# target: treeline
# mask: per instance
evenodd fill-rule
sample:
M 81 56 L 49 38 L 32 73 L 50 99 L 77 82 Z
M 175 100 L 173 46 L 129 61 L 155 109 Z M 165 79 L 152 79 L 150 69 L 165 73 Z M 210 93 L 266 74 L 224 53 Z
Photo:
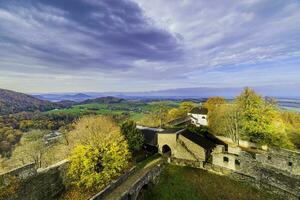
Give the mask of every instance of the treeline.
M 22 113 L 0 116 L 0 155 L 7 157 L 9 157 L 13 148 L 20 140 L 24 132 L 35 129 L 46 130 L 57 130 L 61 127 L 65 126 L 71 123 L 80 116 L 77 115 L 64 113 L 54 114 L 50 113 L 32 112 L 20 112 Z
M 228 102 L 222 97 L 213 97 L 208 99 L 202 106 L 209 110 L 208 116 L 209 132 L 215 135 L 223 135 L 231 138 L 234 142 L 238 143 L 240 139 L 260 144 L 264 144 L 291 149 L 300 149 L 300 115 L 293 112 L 288 112 L 280 109 L 274 99 L 270 98 L 264 98 L 258 94 L 253 90 L 249 88 L 245 88 L 243 92 L 232 101 Z M 138 123 L 142 125 L 153 127 L 167 127 L 171 125 L 167 122 L 183 118 L 195 107 L 200 106 L 193 102 L 181 102 L 177 108 L 168 107 L 165 102 L 156 103 L 156 107 L 148 114 L 143 117 Z
M 240 95 L 236 97 L 234 101 L 229 103 L 225 101 L 225 99 L 221 97 L 212 97 L 203 105 L 209 109 L 209 127 L 212 133 L 218 135 L 224 135 L 230 137 L 236 144 L 241 139 L 260 144 L 264 144 L 286 148 L 292 149 L 296 148 L 300 149 L 300 115 L 295 113 L 280 110 L 275 100 L 271 98 L 264 98 L 256 93 L 251 88 L 246 88 Z

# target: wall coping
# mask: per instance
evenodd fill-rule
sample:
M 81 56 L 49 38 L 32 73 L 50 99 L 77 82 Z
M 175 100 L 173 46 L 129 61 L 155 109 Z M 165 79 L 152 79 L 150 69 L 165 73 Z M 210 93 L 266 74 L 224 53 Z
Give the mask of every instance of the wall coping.
M 28 163 L 30 164 L 26 164 L 19 167 L 14 168 L 6 172 L 0 173 L 0 177 L 10 175 L 17 175 L 21 172 L 25 171 L 29 169 L 34 169 L 35 173 L 36 171 L 35 167 L 36 167 L 35 163 Z

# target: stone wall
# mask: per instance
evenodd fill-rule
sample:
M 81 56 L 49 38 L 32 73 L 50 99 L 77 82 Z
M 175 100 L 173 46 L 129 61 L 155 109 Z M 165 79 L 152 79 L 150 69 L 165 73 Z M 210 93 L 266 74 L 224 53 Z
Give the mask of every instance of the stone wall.
M 162 153 L 162 149 L 164 145 L 168 145 L 170 147 L 172 156 L 173 157 L 181 159 L 197 161 L 203 161 L 207 158 L 206 157 L 205 149 L 188 139 L 182 135 L 178 134 L 158 134 L 158 140 L 159 152 Z
M 179 158 L 192 160 L 196 160 L 196 158 L 189 152 L 177 141 L 178 135 L 179 134 L 158 134 L 158 140 L 159 152 L 162 153 L 162 149 L 164 145 L 168 145 L 170 147 L 172 156 L 173 157 Z
M 136 167 L 132 167 L 128 172 L 121 176 L 116 180 L 112 181 L 109 185 L 100 192 L 89 199 L 92 200 L 99 200 L 103 199 L 109 194 L 117 187 L 121 185 L 124 181 L 128 179 L 129 176 L 133 174 L 136 170 Z
M 34 164 L 30 164 L 16 169 L 1 175 L 0 175 L 2 179 L 7 179 L 7 177 L 16 177 L 19 183 L 19 185 L 15 194 L 15 195 L 7 200 L 52 200 L 64 190 L 69 180 L 66 177 L 66 172 L 70 161 L 65 160 L 58 163 L 47 168 L 36 170 L 35 166 Z
M 4 181 L 8 178 L 12 176 L 18 178 L 20 180 L 22 180 L 34 175 L 37 173 L 36 167 L 34 163 L 30 163 L 30 164 L 25 165 L 15 169 L 9 171 L 5 173 L 0 174 L 0 176 Z
M 159 164 L 158 165 L 149 171 L 144 175 L 139 178 L 132 186 L 129 190 L 125 192 L 121 195 L 120 200 L 136 200 L 138 196 L 141 189 L 146 185 L 150 183 L 155 183 L 157 179 L 160 175 L 163 169 L 163 165 Z
M 300 175 L 300 154 L 299 152 L 276 148 L 271 148 L 266 152 L 261 154 L 257 154 L 256 157 L 257 161 L 262 163 L 263 164 L 286 171 L 290 172 L 292 174 Z
M 226 151 L 224 146 L 220 145 L 212 152 L 212 166 L 211 170 L 221 173 L 229 175 L 237 179 L 242 179 L 246 177 L 248 179 L 254 180 L 256 186 L 266 188 L 272 192 L 283 196 L 287 196 L 291 199 L 296 199 L 300 197 L 300 186 L 299 163 L 299 153 L 281 149 L 269 149 L 269 151 L 260 151 L 254 152 L 240 151 L 239 147 L 235 152 L 233 149 Z

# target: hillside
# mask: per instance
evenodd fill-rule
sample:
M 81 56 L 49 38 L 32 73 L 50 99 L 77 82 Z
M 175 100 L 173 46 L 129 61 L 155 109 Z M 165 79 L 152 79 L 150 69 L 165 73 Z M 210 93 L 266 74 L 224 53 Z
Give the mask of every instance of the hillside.
M 126 100 L 123 99 L 109 96 L 107 97 L 102 97 L 93 99 L 89 99 L 82 102 L 79 104 L 85 104 L 98 103 L 109 104 L 120 103 Z
M 41 111 L 45 111 L 53 109 L 57 107 L 61 107 L 56 104 L 49 102 L 50 101 L 41 100 L 29 95 L 17 92 L 3 89 L 0 89 L 0 115 L 2 115 L 16 113 L 23 111 L 34 111 L 38 110 Z

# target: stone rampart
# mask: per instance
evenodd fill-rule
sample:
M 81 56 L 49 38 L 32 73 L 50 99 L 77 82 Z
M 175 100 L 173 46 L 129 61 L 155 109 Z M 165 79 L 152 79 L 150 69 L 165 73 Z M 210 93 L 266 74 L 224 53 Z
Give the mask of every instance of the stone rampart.
M 15 177 L 18 182 L 18 186 L 14 195 L 7 200 L 52 200 L 56 197 L 65 189 L 65 185 L 67 185 L 68 181 L 66 177 L 67 167 L 68 169 L 69 161 L 65 160 L 58 163 L 47 168 L 41 169 L 36 170 L 35 165 L 31 164 L 21 167 L 0 175 L 0 178 L 4 179 L 4 183 L 9 184 L 5 180 L 7 180 L 11 177 Z

